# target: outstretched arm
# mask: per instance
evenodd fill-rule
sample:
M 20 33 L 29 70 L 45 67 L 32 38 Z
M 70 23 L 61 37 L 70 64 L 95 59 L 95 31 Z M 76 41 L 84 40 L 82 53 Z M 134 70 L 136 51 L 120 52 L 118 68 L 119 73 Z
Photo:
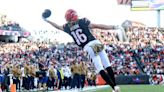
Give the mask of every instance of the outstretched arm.
M 99 24 L 91 24 L 88 26 L 92 29 L 96 28 L 106 30 L 111 30 L 118 29 L 118 26 L 109 25 Z
M 45 21 L 54 27 L 58 29 L 63 31 L 64 30 L 63 26 L 61 26 L 49 20 L 44 19 L 46 20 Z

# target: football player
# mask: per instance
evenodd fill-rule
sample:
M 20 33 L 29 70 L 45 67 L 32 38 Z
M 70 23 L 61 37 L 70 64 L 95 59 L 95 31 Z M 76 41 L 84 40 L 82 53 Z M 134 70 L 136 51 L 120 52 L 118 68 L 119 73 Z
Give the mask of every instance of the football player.
M 54 27 L 67 33 L 72 37 L 74 41 L 78 46 L 83 48 L 83 50 L 87 52 L 92 60 L 94 64 L 94 65 L 101 76 L 106 82 L 108 84 L 112 87 L 113 91 L 114 92 L 120 92 L 120 88 L 116 85 L 114 74 L 110 63 L 106 52 L 105 51 L 103 44 L 92 35 L 91 30 L 96 28 L 106 30 L 111 30 L 116 29 L 119 27 L 117 26 L 108 25 L 100 24 L 94 24 L 90 22 L 87 18 L 79 18 L 76 11 L 72 9 L 70 9 L 66 11 L 65 16 L 65 20 L 66 18 L 67 23 L 62 26 L 59 25 L 51 21 L 46 18 L 43 18 L 46 22 L 50 24 Z M 105 71 L 106 68 L 107 74 Z

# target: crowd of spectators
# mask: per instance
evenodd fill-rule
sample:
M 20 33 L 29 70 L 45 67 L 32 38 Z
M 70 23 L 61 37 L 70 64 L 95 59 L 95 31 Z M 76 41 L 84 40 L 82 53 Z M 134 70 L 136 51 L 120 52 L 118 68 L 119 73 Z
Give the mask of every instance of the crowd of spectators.
M 95 35 L 104 43 L 112 44 L 108 46 L 111 50 L 111 52 L 115 52 L 113 51 L 116 50 L 117 56 L 119 57 L 118 60 L 114 57 L 116 62 L 114 63 L 117 63 L 112 65 L 114 66 L 118 66 L 115 71 L 119 71 L 119 74 L 123 73 L 125 75 L 130 74 L 128 73 L 132 71 L 136 71 L 131 74 L 136 73 L 140 73 L 142 72 L 153 77 L 152 79 L 156 80 L 154 83 L 160 84 L 158 79 L 163 80 L 162 78 L 154 77 L 155 76 L 160 76 L 164 74 L 164 36 L 162 28 L 148 27 L 147 28 L 143 27 L 134 27 L 130 26 L 132 27 L 126 28 L 125 33 L 126 31 L 126 42 L 120 42 L 117 36 L 118 36 L 117 32 L 114 31 L 116 30 L 111 31 L 113 32 L 100 30 L 101 31 L 96 31 Z M 133 62 L 134 59 L 131 57 L 136 56 L 134 57 L 138 58 L 139 63 L 137 66 L 141 66 L 140 67 L 136 67 L 136 62 L 136 61 Z M 121 63 L 124 61 L 119 59 L 123 58 L 124 59 L 126 63 Z M 111 57 L 110 58 L 112 57 L 112 59 L 114 54 L 109 56 Z M 126 55 L 129 59 L 127 61 L 126 57 Z M 116 49 L 112 49 L 116 47 L 117 47 Z M 117 62 L 120 60 L 122 62 Z M 121 53 L 121 54 L 119 53 L 120 51 Z M 130 63 L 127 62 L 131 61 L 130 62 Z M 122 70 L 117 70 L 120 69 Z M 128 70 L 129 72 L 127 72 Z M 139 68 L 141 69 L 138 69 Z
M 143 68 L 144 72 L 148 74 L 148 75 L 153 74 L 164 74 L 164 47 L 160 46 L 157 46 L 153 47 L 149 47 L 141 49 L 138 51 L 138 55 L 143 65 Z
M 37 88 L 45 87 L 45 85 L 39 85 L 39 83 L 43 84 L 45 83 L 49 83 L 48 80 L 49 79 L 41 79 L 39 75 L 42 71 L 46 71 L 46 74 L 42 74 L 45 76 L 49 78 L 50 77 L 50 73 L 48 73 L 49 69 L 53 68 L 61 72 L 60 73 L 59 75 L 56 71 L 55 75 L 58 76 L 56 80 L 60 80 L 60 81 L 64 80 L 64 77 L 65 73 L 62 69 L 65 67 L 68 67 L 68 72 L 70 71 L 72 62 L 73 62 L 75 59 L 77 63 L 80 63 L 80 61 L 88 61 L 87 57 L 85 57 L 85 53 L 83 53 L 81 49 L 79 49 L 76 45 L 72 44 L 67 45 L 63 47 L 61 46 L 56 46 L 52 44 L 28 42 L 29 43 L 1 43 L 0 46 L 0 53 L 1 75 L 3 75 L 7 72 L 5 71 L 8 70 L 7 74 L 8 76 L 12 75 L 14 77 L 10 80 L 12 80 L 14 84 L 17 84 L 17 89 L 20 90 L 21 90 L 19 86 L 21 85 L 24 88 L 28 90 L 30 89 Z M 34 76 L 31 74 L 25 76 L 26 74 L 24 72 L 26 66 L 29 66 L 32 70 L 34 73 L 35 77 L 32 78 L 28 76 Z M 29 84 L 23 84 L 25 83 L 20 81 L 23 80 L 27 82 L 27 81 L 26 77 L 28 77 L 28 80 L 30 80 L 34 82 L 30 82 L 32 86 L 28 87 L 27 85 L 31 85 Z M 87 62 L 86 65 L 86 66 L 90 67 L 87 69 L 91 71 L 89 72 L 92 72 L 91 62 Z M 17 68 L 21 71 L 17 73 L 19 74 L 20 72 L 20 78 L 18 78 L 18 74 L 14 72 L 15 67 L 19 67 Z M 59 89 L 61 88 L 62 84 L 63 83 L 58 83 L 60 84 L 56 84 Z M 72 76 L 72 71 L 70 74 L 66 73 L 66 75 L 70 77 Z M 35 84 L 35 87 L 34 84 L 35 79 L 36 79 L 38 84 Z M 1 84 L 4 85 L 2 80 L 1 79 Z M 46 84 L 47 87 L 50 84 Z M 90 79 L 89 76 L 88 79 Z
M 0 30 L 4 30 L 13 31 L 21 31 L 21 28 L 19 24 L 13 21 L 8 19 L 7 16 L 8 15 L 0 14 Z
M 136 75 L 140 74 L 140 71 L 134 58 L 133 57 L 135 52 L 130 48 L 129 44 L 110 44 L 112 45 L 108 45 L 107 48 L 108 48 L 107 50 L 109 57 L 110 60 L 114 69 L 115 74 L 118 75 L 125 75 L 123 76 L 130 75 Z
M 1 75 L 6 75 L 10 76 L 13 75 L 12 81 L 16 84 L 21 86 L 27 90 L 35 88 L 43 88 L 51 84 L 44 84 L 48 82 L 47 77 L 42 79 L 40 77 L 41 71 L 46 71 L 47 74 L 42 75 L 47 76 L 51 79 L 50 77 L 51 73 L 47 73 L 51 70 L 48 69 L 56 69 L 55 78 L 56 79 L 61 81 L 65 79 L 63 78 L 68 75 L 72 79 L 73 74 L 71 68 L 72 62 L 76 61 L 78 65 L 80 61 L 84 61 L 88 67 L 89 72 L 85 75 L 90 75 L 94 70 L 94 65 L 89 61 L 91 61 L 82 50 L 72 43 L 68 43 L 67 45 L 60 45 L 47 43 L 31 42 L 21 43 L 0 43 L 0 65 Z M 118 34 L 114 31 L 106 31 L 100 30 L 94 31 L 95 36 L 99 39 L 105 44 L 105 47 L 116 76 L 122 75 L 126 76 L 127 75 L 137 75 L 143 72 L 149 75 L 154 74 L 164 74 L 164 38 L 162 33 L 156 29 L 134 28 L 126 32 L 127 40 L 126 42 L 120 42 L 117 36 Z M 34 72 L 35 78 L 32 74 L 27 76 L 23 72 L 28 64 L 29 68 Z M 14 69 L 17 68 L 22 72 L 20 78 L 14 76 Z M 20 80 L 31 80 L 34 82 L 30 82 L 33 86 L 26 86 L 30 84 L 25 84 Z M 64 72 L 61 68 L 68 67 L 69 74 Z M 62 83 L 58 82 L 60 83 L 56 83 L 56 88 L 61 88 Z M 139 61 L 135 61 L 137 60 L 133 58 L 135 57 L 139 58 Z M 137 62 L 141 62 L 141 65 L 138 65 Z M 4 85 L 1 79 L 1 85 Z M 91 81 L 89 77 L 87 77 L 89 81 Z M 71 87 L 71 83 L 69 83 L 70 89 Z M 41 83 L 44 85 L 37 85 Z M 17 89 L 19 89 L 19 86 L 17 86 Z M 95 78 L 90 78 L 93 79 Z

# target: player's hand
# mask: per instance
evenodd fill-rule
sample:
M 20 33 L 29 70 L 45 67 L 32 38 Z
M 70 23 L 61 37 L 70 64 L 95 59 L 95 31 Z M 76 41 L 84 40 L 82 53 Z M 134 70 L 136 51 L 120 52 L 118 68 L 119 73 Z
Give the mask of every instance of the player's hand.
M 42 18 L 45 22 L 49 21 L 47 19 L 42 17 Z

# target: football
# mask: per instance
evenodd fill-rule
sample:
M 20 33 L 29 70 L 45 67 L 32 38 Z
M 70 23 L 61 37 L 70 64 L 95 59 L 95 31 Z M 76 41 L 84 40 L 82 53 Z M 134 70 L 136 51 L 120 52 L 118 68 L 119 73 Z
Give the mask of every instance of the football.
M 51 16 L 51 10 L 49 9 L 45 9 L 43 13 L 42 12 L 42 17 L 45 18 L 47 18 Z

